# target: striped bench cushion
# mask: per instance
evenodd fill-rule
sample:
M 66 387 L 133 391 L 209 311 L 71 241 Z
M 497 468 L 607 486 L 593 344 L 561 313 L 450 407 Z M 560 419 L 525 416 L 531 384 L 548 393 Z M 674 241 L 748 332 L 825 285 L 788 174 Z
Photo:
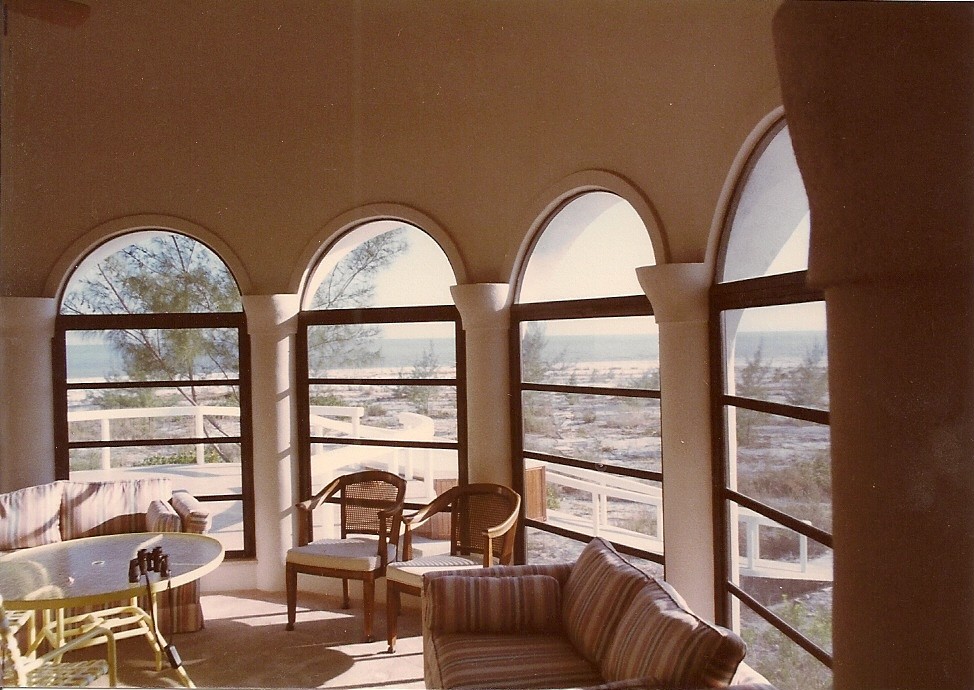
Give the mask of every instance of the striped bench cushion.
M 460 576 L 450 576 L 431 579 L 424 594 L 433 600 L 428 603 L 440 613 L 429 625 L 435 633 L 473 632 L 478 633 L 555 633 L 561 630 L 561 586 L 555 578 L 547 575 L 528 575 L 519 577 L 491 577 L 471 578 Z
M 182 522 L 179 515 L 168 502 L 156 499 L 151 502 L 146 513 L 146 530 L 152 532 L 177 532 L 181 531 Z
M 729 685 L 746 651 L 744 641 L 731 631 L 704 621 L 690 611 L 679 596 L 665 582 L 654 580 L 633 597 L 627 610 L 620 619 L 614 636 L 601 663 L 601 671 L 608 681 L 632 678 L 646 678 L 662 687 L 683 688 L 719 688 Z
M 541 634 L 508 635 L 496 634 L 455 633 L 433 636 L 433 642 L 443 688 L 562 688 L 583 687 L 600 684 L 602 680 L 597 667 L 578 655 L 568 640 L 561 635 Z
M 584 657 L 595 664 L 604 657 L 605 651 L 615 635 L 617 625 L 624 612 L 629 608 L 636 593 L 653 579 L 623 559 L 609 543 L 599 538 L 594 538 L 583 550 L 573 568 L 562 593 L 563 605 L 563 626 L 570 640 Z
M 45 484 L 26 488 L 0 495 L 0 551 L 10 550 L 42 545 L 61 541 L 60 524 L 60 509 L 63 489 L 62 482 L 52 482 Z
M 208 509 L 204 508 L 203 504 L 186 490 L 178 489 L 172 493 L 171 503 L 174 509 L 180 517 L 182 522 L 182 531 L 192 533 L 204 534 L 209 531 L 212 521 L 212 517 Z
M 144 479 L 93 482 L 64 481 L 64 496 L 61 507 L 61 534 L 63 539 L 121 533 L 142 532 L 146 530 L 146 514 L 152 500 L 168 501 L 172 495 L 170 478 L 142 478 Z

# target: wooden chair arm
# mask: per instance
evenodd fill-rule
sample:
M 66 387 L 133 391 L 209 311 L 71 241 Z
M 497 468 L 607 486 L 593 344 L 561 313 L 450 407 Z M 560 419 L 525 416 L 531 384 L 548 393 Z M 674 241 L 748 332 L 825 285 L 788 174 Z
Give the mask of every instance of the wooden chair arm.
M 398 501 L 396 504 L 386 509 L 379 511 L 377 515 L 379 520 L 380 527 L 379 536 L 379 554 L 383 568 L 387 565 L 388 557 L 387 546 L 389 538 L 395 539 L 397 557 L 399 553 L 399 536 L 403 519 L 403 501 Z M 387 521 L 390 527 L 387 530 Z
M 298 513 L 298 546 L 304 546 L 313 541 L 313 511 L 338 491 L 341 485 L 341 477 L 332 481 L 311 498 L 298 503 L 294 506 Z

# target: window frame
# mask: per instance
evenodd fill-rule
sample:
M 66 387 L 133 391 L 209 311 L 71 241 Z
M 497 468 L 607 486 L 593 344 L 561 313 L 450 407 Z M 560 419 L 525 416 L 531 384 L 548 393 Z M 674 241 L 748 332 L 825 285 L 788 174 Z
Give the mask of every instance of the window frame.
M 57 314 L 55 321 L 55 335 L 52 342 L 55 434 L 55 478 L 70 479 L 70 450 L 87 448 L 142 447 L 211 444 L 215 441 L 207 437 L 188 437 L 160 439 L 135 439 L 111 441 L 69 441 L 68 396 L 70 390 L 100 390 L 146 388 L 175 388 L 188 386 L 186 380 L 166 380 L 69 383 L 67 373 L 67 334 L 72 331 L 137 329 L 165 330 L 223 328 L 236 330 L 238 341 L 238 374 L 236 378 L 193 381 L 191 385 L 199 387 L 238 386 L 240 399 L 240 435 L 223 438 L 220 442 L 240 444 L 241 462 L 241 493 L 193 495 L 203 503 L 212 502 L 241 501 L 243 529 L 243 549 L 228 549 L 225 556 L 229 559 L 254 558 L 256 553 L 253 460 L 251 366 L 250 342 L 244 311 L 232 312 L 194 312 L 127 314 Z
M 458 462 L 458 484 L 465 485 L 469 482 L 467 427 L 465 340 L 459 310 L 453 305 L 423 305 L 419 306 L 373 307 L 309 310 L 299 312 L 295 345 L 297 402 L 299 458 L 298 486 L 299 500 L 306 500 L 312 497 L 311 445 L 317 443 L 405 448 L 456 450 Z M 456 349 L 456 377 L 423 379 L 324 377 L 312 377 L 309 373 L 308 333 L 311 326 L 374 324 L 419 323 L 454 323 Z M 457 441 L 419 441 L 372 439 L 312 435 L 310 421 L 310 393 L 312 385 L 364 385 L 401 386 L 405 383 L 411 386 L 455 387 L 457 404 Z M 406 502 L 406 507 L 413 509 L 422 507 L 424 503 Z
M 525 450 L 523 427 L 523 397 L 525 392 L 534 391 L 662 400 L 659 389 L 645 389 L 545 384 L 524 382 L 522 378 L 521 357 L 521 325 L 528 322 L 647 316 L 654 316 L 652 305 L 645 295 L 626 296 L 512 304 L 509 355 L 513 391 L 510 408 L 512 435 L 512 472 L 513 488 L 523 497 L 525 492 L 525 459 L 531 459 L 553 464 L 591 470 L 612 475 L 658 482 L 664 492 L 663 471 L 645 470 L 582 460 L 570 457 Z M 516 562 L 526 563 L 526 530 L 531 528 L 574 540 L 584 544 L 592 539 L 592 535 L 581 533 L 527 517 L 522 500 L 521 517 L 522 529 L 518 532 L 515 550 Z M 654 562 L 665 568 L 665 553 L 659 554 L 612 541 L 614 547 L 621 553 Z

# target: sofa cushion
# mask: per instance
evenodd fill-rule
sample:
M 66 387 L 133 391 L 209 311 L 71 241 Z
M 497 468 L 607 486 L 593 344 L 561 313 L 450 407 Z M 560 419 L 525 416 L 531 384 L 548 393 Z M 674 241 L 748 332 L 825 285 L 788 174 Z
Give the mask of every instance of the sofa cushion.
M 621 616 L 629 606 L 633 597 L 651 578 L 622 558 L 609 543 L 600 538 L 595 538 L 583 549 L 564 587 L 562 621 L 567 636 L 583 656 L 591 662 L 598 663 L 603 657 L 607 646 L 612 639 Z
M 185 490 L 179 489 L 172 492 L 171 504 L 182 520 L 182 531 L 201 534 L 208 532 L 211 526 L 212 518 L 210 513 L 197 498 Z
M 548 634 L 531 634 L 519 635 L 454 633 L 434 636 L 433 640 L 442 686 L 446 688 L 569 688 L 596 685 L 602 682 L 598 668 L 580 656 L 564 636 Z
M 62 482 L 52 482 L 45 484 L 29 487 L 0 495 L 0 551 L 43 545 L 60 541 L 60 509 L 63 491 Z
M 152 500 L 168 500 L 171 495 L 171 479 L 151 477 L 142 479 L 93 482 L 82 482 L 70 481 L 64 482 L 64 496 L 61 508 L 61 537 L 67 539 L 108 534 L 139 532 L 146 530 L 146 513 Z
M 484 633 L 555 633 L 561 630 L 561 586 L 555 578 L 547 575 L 526 575 L 518 577 L 494 577 L 472 578 L 460 576 L 448 576 L 431 579 L 425 588 L 424 596 L 432 599 L 431 603 L 442 613 L 430 626 L 435 633 L 469 632 Z
M 610 681 L 643 677 L 662 687 L 675 688 L 725 687 L 729 684 L 745 654 L 746 648 L 743 640 L 731 631 L 705 622 L 690 611 L 667 583 L 654 579 L 635 594 L 621 618 L 600 666 L 604 677 Z

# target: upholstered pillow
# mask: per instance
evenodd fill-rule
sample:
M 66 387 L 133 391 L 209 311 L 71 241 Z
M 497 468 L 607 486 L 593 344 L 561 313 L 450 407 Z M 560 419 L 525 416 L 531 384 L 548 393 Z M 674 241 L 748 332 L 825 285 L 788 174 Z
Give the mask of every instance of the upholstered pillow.
M 590 661 L 597 663 L 601 660 L 623 613 L 630 605 L 632 596 L 652 578 L 624 560 L 609 543 L 600 538 L 595 538 L 582 550 L 563 589 L 562 621 L 565 632 L 580 654 Z
M 622 616 L 600 666 L 603 675 L 608 682 L 643 677 L 653 686 L 679 688 L 720 688 L 729 684 L 745 654 L 746 647 L 742 639 L 731 631 L 705 622 L 690 611 L 666 583 L 654 580 L 633 597 L 627 610 Z
M 472 632 L 479 633 L 546 633 L 560 631 L 561 589 L 559 582 L 553 577 L 545 575 L 527 575 L 518 577 L 480 577 L 446 576 L 429 579 L 423 596 L 431 598 L 428 605 L 438 611 L 435 620 L 429 623 L 436 633 Z
M 182 522 L 180 517 L 168 502 L 157 499 L 151 502 L 146 513 L 146 527 L 147 531 L 156 532 L 177 532 L 181 531 Z
M 53 482 L 6 493 L 0 495 L 0 551 L 37 546 L 61 541 L 59 516 L 62 496 L 62 482 Z
M 69 481 L 64 483 L 64 498 L 61 511 L 62 537 L 67 539 L 108 534 L 139 532 L 146 531 L 146 513 L 152 500 L 168 500 L 171 494 L 171 483 L 169 478 L 152 478 L 96 482 L 81 482 Z
M 207 532 L 211 526 L 212 519 L 209 511 L 204 508 L 202 503 L 186 490 L 175 490 L 172 495 L 171 504 L 182 520 L 182 531 L 201 534 Z

